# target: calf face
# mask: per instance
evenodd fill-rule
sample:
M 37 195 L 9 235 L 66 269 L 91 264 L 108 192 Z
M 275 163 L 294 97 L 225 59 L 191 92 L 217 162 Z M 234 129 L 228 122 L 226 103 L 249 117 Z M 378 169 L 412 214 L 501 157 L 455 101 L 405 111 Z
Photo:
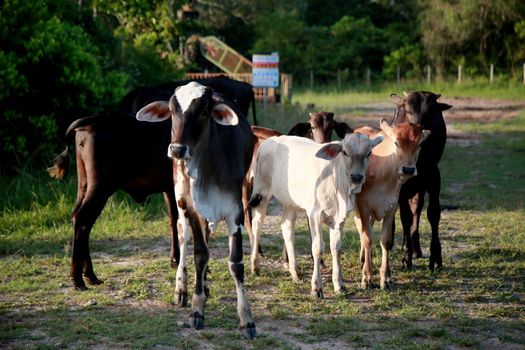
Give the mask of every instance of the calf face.
M 430 135 L 430 130 L 422 130 L 422 126 L 418 124 L 414 124 L 407 122 L 396 125 L 392 127 L 383 119 L 380 124 L 382 130 L 385 134 L 393 143 L 395 147 L 394 151 L 396 155 L 398 167 L 397 173 L 404 181 L 411 177 L 417 175 L 417 171 L 416 164 L 422 142 Z
M 372 148 L 374 147 L 383 141 L 383 136 L 379 135 L 372 139 L 370 139 L 367 135 L 355 133 L 351 133 L 346 135 L 342 142 L 338 143 L 331 143 L 324 146 L 316 153 L 316 156 L 328 160 L 335 158 L 337 155 L 342 154 L 342 158 L 345 165 L 345 170 L 348 177 L 354 188 L 352 193 L 356 193 L 360 192 L 361 185 L 366 179 L 365 175 L 367 170 L 368 162 L 372 152 Z

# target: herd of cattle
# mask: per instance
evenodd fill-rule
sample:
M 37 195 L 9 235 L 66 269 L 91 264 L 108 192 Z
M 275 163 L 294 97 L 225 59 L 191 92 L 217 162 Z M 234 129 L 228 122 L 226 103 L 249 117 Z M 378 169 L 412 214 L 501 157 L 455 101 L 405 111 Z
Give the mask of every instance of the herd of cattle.
M 321 255 L 324 250 L 322 224 L 329 226 L 332 261 L 332 279 L 335 293 L 345 293 L 340 259 L 344 221 L 352 210 L 361 242 L 362 288 L 372 286 L 373 272 L 371 255 L 374 221 L 382 221 L 380 240 L 382 255 L 379 284 L 384 290 L 393 287 L 389 256 L 393 243 L 395 213 L 399 206 L 403 232 L 403 266 L 412 267 L 412 256 L 421 256 L 418 227 L 425 193 L 429 194 L 428 217 L 432 231 L 429 269 L 442 268 L 441 248 L 438 232 L 440 217 L 440 175 L 438 166 L 446 141 L 446 129 L 442 114 L 450 105 L 438 102 L 440 95 L 423 91 L 391 97 L 396 106 L 394 118 L 390 123 L 383 119 L 378 128 L 371 126 L 352 128 L 345 123 L 335 121 L 332 113 L 312 112 L 308 121 L 296 124 L 287 135 L 267 128 L 248 124 L 247 116 L 251 104 L 256 125 L 254 96 L 251 85 L 222 77 L 192 81 L 180 81 L 132 91 L 122 101 L 117 112 L 79 119 L 71 124 L 66 133 L 67 144 L 75 140 L 78 187 L 76 203 L 72 214 L 73 244 L 70 273 L 75 289 L 86 290 L 85 278 L 92 285 L 103 283 L 95 275 L 89 251 L 89 233 L 110 196 L 118 190 L 123 190 L 141 203 L 151 194 L 164 192 L 172 236 L 170 257 L 172 266 L 177 268 L 175 294 L 175 302 L 184 307 L 188 300 L 186 256 L 189 239 L 192 234 L 195 266 L 195 288 L 191 304 L 190 327 L 200 330 L 204 325 L 204 308 L 207 295 L 206 276 L 209 256 L 208 239 L 219 221 L 226 220 L 229 236 L 229 270 L 235 282 L 240 326 L 247 338 L 255 337 L 256 329 L 244 287 L 244 272 L 241 228 L 246 226 L 251 244 L 251 271 L 256 274 L 260 269 L 260 234 L 269 201 L 274 196 L 283 206 L 282 232 L 285 244 L 285 254 L 293 280 L 299 280 L 294 245 L 294 225 L 298 212 L 306 212 L 311 233 L 311 242 L 314 267 L 311 282 L 312 295 L 324 298 L 321 274 Z M 62 178 L 67 167 L 68 151 L 67 146 L 48 171 L 54 178 Z M 331 142 L 333 130 L 343 141 Z

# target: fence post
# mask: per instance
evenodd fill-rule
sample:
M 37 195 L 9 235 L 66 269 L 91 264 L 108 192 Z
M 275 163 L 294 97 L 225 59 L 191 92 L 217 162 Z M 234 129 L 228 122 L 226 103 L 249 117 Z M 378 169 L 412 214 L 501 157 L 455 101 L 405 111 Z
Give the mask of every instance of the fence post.
M 313 88 L 314 84 L 314 75 L 313 70 L 310 70 L 310 88 Z
M 400 83 L 400 68 L 398 65 L 396 74 L 397 80 L 397 84 L 399 87 Z
M 341 87 L 341 70 L 338 70 L 338 89 L 342 88 Z
M 427 85 L 430 85 L 431 77 L 431 69 L 430 65 L 427 65 Z
M 458 65 L 458 72 L 457 79 L 458 83 L 461 83 L 462 77 L 462 65 L 460 65 L 462 64 Z
M 370 85 L 371 79 L 371 72 L 369 67 L 367 67 L 366 74 L 366 84 L 369 85 Z
M 490 71 L 489 80 L 491 84 L 493 81 L 494 65 L 495 64 L 490 64 Z

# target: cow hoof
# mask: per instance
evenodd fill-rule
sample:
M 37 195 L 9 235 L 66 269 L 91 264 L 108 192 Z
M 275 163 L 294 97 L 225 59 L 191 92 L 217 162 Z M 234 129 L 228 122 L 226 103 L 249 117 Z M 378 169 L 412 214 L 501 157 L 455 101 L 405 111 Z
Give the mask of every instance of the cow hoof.
M 84 281 L 82 278 L 78 279 L 75 278 L 71 278 L 72 284 L 73 282 L 73 287 L 75 290 L 82 291 L 88 290 Z
M 361 283 L 361 289 L 370 289 L 372 288 L 372 284 L 371 280 L 363 280 Z
M 97 277 L 93 275 L 94 276 L 85 276 L 88 283 L 88 284 L 93 285 L 100 285 L 104 283 L 103 281 L 98 279 Z
M 335 295 L 339 296 L 343 296 L 347 294 L 347 290 L 345 286 L 343 286 L 339 289 L 334 291 Z
M 189 318 L 189 324 L 190 328 L 192 328 L 196 330 L 200 330 L 204 328 L 204 316 L 198 313 L 199 312 L 194 312 Z
M 412 256 L 414 257 L 412 258 L 418 259 L 423 257 L 423 254 L 421 250 L 417 251 L 415 251 Z
M 311 295 L 317 299 L 321 300 L 324 299 L 324 294 L 322 289 L 317 289 L 319 290 L 313 290 L 311 291 Z
M 74 286 L 74 289 L 78 291 L 86 291 L 88 290 L 87 286 L 83 285 L 84 286 Z
M 404 257 L 402 259 L 402 264 L 405 269 L 409 270 L 413 268 L 413 264 L 411 259 Z
M 392 290 L 393 288 L 393 281 L 389 279 L 385 281 L 382 281 L 380 287 L 383 290 Z
M 210 298 L 211 296 L 210 290 L 209 287 L 205 286 L 204 287 L 204 291 L 206 298 Z
M 180 307 L 184 307 L 187 305 L 188 299 L 188 293 L 183 291 L 179 291 L 175 293 L 175 304 Z
M 170 267 L 176 270 L 178 268 L 178 264 L 176 260 L 174 259 L 170 259 Z
M 250 340 L 255 338 L 257 334 L 256 327 L 254 323 L 248 323 L 246 327 L 240 327 L 243 329 L 243 333 L 245 338 Z

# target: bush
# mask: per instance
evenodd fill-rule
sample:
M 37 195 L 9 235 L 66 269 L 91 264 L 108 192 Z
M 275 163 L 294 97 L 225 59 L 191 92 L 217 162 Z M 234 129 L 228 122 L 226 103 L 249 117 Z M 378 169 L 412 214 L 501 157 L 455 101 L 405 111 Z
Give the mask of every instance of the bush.
M 94 22 L 93 18 L 84 15 L 84 10 L 68 0 L 54 1 L 52 7 L 43 0 L 30 1 L 6 0 L 0 14 L 0 112 L 0 137 L 3 141 L 0 145 L 0 161 L 3 173 L 30 159 L 36 161 L 42 160 L 44 155 L 49 156 L 57 140 L 57 135 L 62 135 L 70 122 L 79 117 L 98 112 L 102 109 L 115 104 L 127 90 L 128 74 L 103 65 L 104 57 L 88 32 L 83 28 L 86 21 Z M 90 28 L 97 30 L 100 39 L 100 29 L 92 22 Z M 111 38 L 111 33 L 105 37 Z

